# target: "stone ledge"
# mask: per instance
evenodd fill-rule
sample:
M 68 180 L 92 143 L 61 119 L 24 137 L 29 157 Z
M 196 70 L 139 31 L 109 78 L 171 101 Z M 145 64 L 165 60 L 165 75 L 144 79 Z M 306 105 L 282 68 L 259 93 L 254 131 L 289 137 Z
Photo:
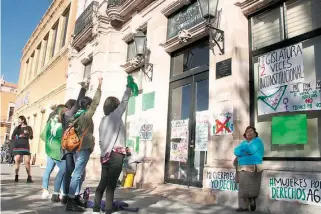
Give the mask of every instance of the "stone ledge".
M 161 11 L 161 13 L 167 17 L 169 16 L 180 9 L 186 5 L 190 4 L 191 2 L 191 0 L 174 0 L 173 2 L 169 4 L 164 8 Z
M 241 8 L 242 11 L 244 15 L 248 16 L 259 10 L 260 10 L 272 4 L 279 2 L 281 0 L 241 0 L 237 2 L 236 1 L 235 5 Z
M 178 35 L 174 37 L 169 39 L 165 42 L 160 44 L 165 50 L 167 52 L 172 52 L 177 50 L 194 42 L 206 36 L 208 36 L 209 33 L 205 22 L 203 22 L 201 23 L 196 25 L 188 30 L 188 31 L 191 35 L 191 38 L 186 41 L 188 42 L 181 42 L 178 37 Z

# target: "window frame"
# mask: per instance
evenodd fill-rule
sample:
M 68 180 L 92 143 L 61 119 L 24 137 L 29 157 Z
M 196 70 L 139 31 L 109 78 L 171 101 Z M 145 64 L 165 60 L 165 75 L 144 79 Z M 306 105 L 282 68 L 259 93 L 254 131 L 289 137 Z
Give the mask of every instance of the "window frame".
M 284 40 L 255 50 L 252 50 L 252 33 L 251 18 L 257 15 L 274 9 L 282 6 L 286 2 L 290 0 L 281 0 L 280 2 L 273 4 L 254 13 L 247 17 L 248 19 L 248 35 L 249 43 L 249 101 L 250 125 L 254 127 L 255 125 L 255 104 L 256 100 L 255 98 L 254 73 L 253 58 L 255 57 L 274 50 L 283 48 L 306 40 L 315 38 L 316 37 L 321 36 L 321 28 L 316 29 L 302 34 L 294 37 L 287 38 L 285 34 Z M 272 161 L 321 161 L 321 154 L 320 157 L 263 157 L 263 160 Z M 283 29 L 286 29 L 285 25 Z M 284 15 L 283 18 L 284 20 Z
M 91 60 L 89 61 L 84 64 L 83 63 L 84 69 L 83 78 L 89 78 L 91 75 L 92 66 L 93 60 Z M 86 70 L 87 66 L 89 66 L 90 64 L 90 70 L 88 71 L 90 71 L 88 75 L 86 77 Z

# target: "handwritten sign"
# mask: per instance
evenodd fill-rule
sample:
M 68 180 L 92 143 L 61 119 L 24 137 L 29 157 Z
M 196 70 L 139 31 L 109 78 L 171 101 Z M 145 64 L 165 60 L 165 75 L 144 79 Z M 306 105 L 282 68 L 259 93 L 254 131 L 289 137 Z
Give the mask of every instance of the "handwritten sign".
M 229 102 L 221 102 L 216 105 L 212 115 L 212 125 L 211 132 L 212 136 L 215 135 L 228 135 L 233 134 L 234 129 L 233 116 L 233 107 L 231 103 Z
M 306 82 L 304 78 L 303 55 L 303 51 L 302 42 L 294 45 L 273 51 L 263 55 L 258 58 L 258 92 L 257 96 L 258 110 L 258 115 L 263 115 L 281 112 L 292 112 L 296 111 L 319 110 L 321 109 L 321 95 L 320 97 L 321 83 L 319 80 L 314 82 Z
M 258 105 L 258 115 L 263 115 L 281 112 L 309 111 L 310 110 L 321 110 L 321 95 L 320 82 L 318 81 L 315 83 L 306 82 L 291 84 L 293 85 L 284 85 L 277 88 L 272 88 L 259 91 L 257 99 Z
M 207 188 L 210 188 L 214 190 L 229 191 L 238 191 L 238 185 L 235 181 L 236 172 L 224 171 L 220 171 L 213 169 L 209 169 L 206 174 L 206 182 Z
M 148 141 L 152 140 L 153 136 L 153 124 L 145 124 L 141 126 L 140 133 L 140 140 L 143 141 Z
M 188 154 L 188 143 L 187 139 L 181 139 L 181 141 L 179 142 L 171 142 L 170 159 L 170 161 L 176 161 L 185 163 L 187 162 Z
M 280 200 L 294 202 L 298 202 L 304 204 L 309 204 L 319 206 L 321 206 L 321 179 L 317 180 L 300 177 L 293 178 L 281 177 L 270 177 L 269 180 L 269 184 L 270 198 L 276 200 Z
M 204 19 L 202 16 L 200 9 L 199 4 L 196 0 L 193 4 L 187 6 L 178 12 L 168 18 L 168 27 L 167 38 L 169 39 L 177 35 L 178 35 L 179 31 L 186 29 L 188 29 L 202 22 Z
M 179 138 L 188 139 L 189 130 L 188 129 L 189 120 L 187 119 L 185 120 L 173 120 L 171 123 L 171 138 Z
M 196 112 L 196 125 L 195 130 L 196 128 L 195 145 L 195 151 L 207 151 L 208 145 L 209 126 L 209 118 L 208 111 L 204 111 L 200 112 Z

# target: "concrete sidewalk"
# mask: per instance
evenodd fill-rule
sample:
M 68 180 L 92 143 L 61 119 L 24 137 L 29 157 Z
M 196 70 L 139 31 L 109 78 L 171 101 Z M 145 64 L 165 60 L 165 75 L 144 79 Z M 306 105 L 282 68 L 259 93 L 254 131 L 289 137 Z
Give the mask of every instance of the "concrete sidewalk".
M 16 213 L 25 214 L 62 214 L 67 213 L 64 206 L 58 203 L 54 204 L 47 200 L 41 200 L 41 177 L 44 170 L 37 167 L 32 167 L 33 177 L 35 182 L 31 184 L 26 184 L 26 175 L 25 170 L 21 167 L 20 183 L 13 183 L 13 167 L 10 167 L 6 164 L 1 164 L 1 214 L 8 214 Z M 176 213 L 193 214 L 203 214 L 207 213 L 224 214 L 232 214 L 237 213 L 232 209 L 217 205 L 206 206 L 197 204 L 185 203 L 160 196 L 151 194 L 149 190 L 127 189 L 117 189 L 115 199 L 118 200 L 124 201 L 130 205 L 130 207 L 136 207 L 140 208 L 139 214 L 172 214 Z M 96 188 L 98 181 L 86 180 L 83 187 L 89 187 L 91 190 L 91 200 L 93 200 L 95 188 Z M 92 213 L 92 209 L 87 209 L 86 214 Z M 118 213 L 131 213 L 127 211 L 119 211 Z M 51 179 L 50 184 L 52 188 L 53 179 Z M 250 212 L 254 214 L 258 212 Z

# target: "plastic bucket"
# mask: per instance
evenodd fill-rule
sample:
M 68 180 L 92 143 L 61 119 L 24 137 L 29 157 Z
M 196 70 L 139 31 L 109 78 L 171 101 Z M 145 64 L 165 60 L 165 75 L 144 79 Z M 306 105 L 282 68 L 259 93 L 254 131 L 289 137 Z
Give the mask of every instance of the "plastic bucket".
M 125 188 L 129 188 L 133 186 L 134 178 L 135 174 L 127 174 L 125 179 L 124 186 Z

